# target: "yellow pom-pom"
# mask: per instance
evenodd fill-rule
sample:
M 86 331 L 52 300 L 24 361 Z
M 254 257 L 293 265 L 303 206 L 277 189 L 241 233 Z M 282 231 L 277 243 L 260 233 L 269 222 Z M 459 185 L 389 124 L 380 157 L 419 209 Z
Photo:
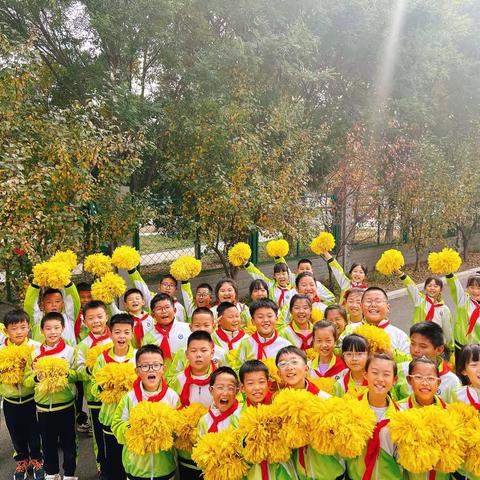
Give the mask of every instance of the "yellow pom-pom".
M 252 252 L 250 247 L 247 243 L 239 242 L 229 249 L 228 254 L 228 259 L 231 264 L 236 267 L 239 267 L 243 265 L 250 259 Z
M 286 443 L 282 432 L 283 426 L 283 422 L 281 417 L 275 413 L 275 409 L 270 406 L 264 405 L 259 405 L 256 407 L 248 407 L 241 415 L 238 426 L 244 446 L 243 454 L 246 461 L 250 463 L 259 464 L 264 460 L 270 463 L 287 462 L 291 455 L 291 450 Z
M 240 451 L 242 439 L 239 431 L 231 427 L 217 433 L 208 433 L 200 439 L 192 451 L 192 458 L 203 472 L 203 478 L 206 480 L 241 480 L 246 474 L 250 468 L 243 458 Z
M 399 250 L 394 249 L 390 249 L 383 252 L 380 258 L 376 264 L 376 270 L 384 275 L 388 276 L 401 269 L 405 265 L 405 261 L 403 255 Z
M 174 409 L 168 405 L 162 402 L 155 402 L 141 401 L 131 409 L 129 418 L 130 428 L 125 432 L 126 447 L 129 451 L 137 455 L 153 454 L 163 451 L 169 450 L 173 447 L 174 441 L 173 435 L 176 422 L 176 413 Z
M 313 432 L 310 423 L 311 410 L 316 402 L 321 401 L 320 398 L 304 390 L 288 389 L 283 389 L 275 397 L 272 404 L 277 414 L 282 417 L 283 425 L 283 432 L 286 444 L 291 448 L 298 448 L 310 444 Z M 298 408 L 300 404 L 303 408 Z
M 0 383 L 10 385 L 21 384 L 23 381 L 25 367 L 31 363 L 31 353 L 34 347 L 27 345 L 22 345 L 18 346 L 10 343 L 7 346 L 0 350 Z
M 140 262 L 140 255 L 136 249 L 132 247 L 128 246 L 120 246 L 115 249 L 112 255 L 112 264 L 120 269 L 130 270 L 136 267 Z
M 187 281 L 198 276 L 201 271 L 202 267 L 201 261 L 191 256 L 182 256 L 173 262 L 170 267 L 170 274 L 176 279 L 180 281 Z
M 248 335 L 253 335 L 257 330 L 256 328 L 251 321 L 249 321 L 242 330 Z
M 88 350 L 85 362 L 86 367 L 90 369 L 92 369 L 95 365 L 97 359 L 104 351 L 109 349 L 111 348 L 113 344 L 111 342 L 107 342 L 109 343 L 98 345 L 94 347 L 93 347 Z
M 51 257 L 49 261 L 52 262 L 57 262 L 65 264 L 69 270 L 75 269 L 78 263 L 77 255 L 71 250 L 64 251 L 60 251 Z
M 383 352 L 392 353 L 392 349 L 391 342 L 390 338 L 386 332 L 382 329 L 373 325 L 367 324 L 363 324 L 356 328 L 354 333 L 364 336 L 368 340 L 370 352 L 372 353 L 379 352 Z
M 337 412 L 341 409 L 343 404 L 342 399 L 333 397 L 326 400 L 321 400 L 313 405 L 310 415 L 310 423 L 309 427 L 313 432 L 310 445 L 318 452 L 323 455 L 334 455 L 336 452 L 334 441 L 335 435 L 338 428 L 338 422 L 336 416 Z
M 71 271 L 65 263 L 59 262 L 49 262 L 51 261 L 38 264 L 33 267 L 33 283 L 41 287 L 49 287 L 59 289 L 63 288 L 71 282 Z
M 433 252 L 428 255 L 428 265 L 430 270 L 433 274 L 440 275 L 457 272 L 463 262 L 458 252 L 450 248 L 445 248 L 438 252 Z
M 272 240 L 268 242 L 266 246 L 266 250 L 267 254 L 271 257 L 284 257 L 288 255 L 289 251 L 289 244 L 286 240 L 282 239 Z
M 191 405 L 178 411 L 177 423 L 175 429 L 175 448 L 191 452 L 194 444 L 196 443 L 197 437 L 198 424 L 201 417 L 207 413 L 208 409 L 201 404 L 197 403 L 192 403 Z
M 108 363 L 97 371 L 95 374 L 96 383 L 101 387 L 100 400 L 104 403 L 110 404 L 119 402 L 125 393 L 126 393 L 132 389 L 133 384 L 137 377 L 135 370 L 134 365 L 130 363 Z
M 269 372 L 269 380 L 278 384 L 282 383 L 281 382 L 280 375 L 279 377 L 278 369 L 275 363 L 275 359 L 273 358 L 265 358 L 261 360 L 267 367 Z
M 335 394 L 334 393 L 334 386 L 335 382 L 334 378 L 330 377 L 317 377 L 315 378 L 309 378 L 309 381 L 321 390 L 331 395 Z
M 316 254 L 320 255 L 326 252 L 329 252 L 333 250 L 335 246 L 335 240 L 334 236 L 330 233 L 326 232 L 321 232 L 317 237 L 313 239 L 310 245 L 311 250 Z
M 321 310 L 316 308 L 312 308 L 312 310 L 311 319 L 313 323 L 317 322 L 324 319 L 324 314 Z
M 308 360 L 314 360 L 317 356 L 318 354 L 319 353 L 312 348 L 310 348 L 306 350 L 306 353 Z
M 39 394 L 42 395 L 48 395 L 64 390 L 68 383 L 69 366 L 66 360 L 59 358 L 46 356 L 48 357 L 40 357 L 34 364 L 35 374 L 39 382 L 36 387 Z
M 97 280 L 92 284 L 91 291 L 93 299 L 102 301 L 106 304 L 109 304 L 113 302 L 115 298 L 121 296 L 126 290 L 126 284 L 122 277 L 112 272 L 110 272 L 105 274 L 102 278 Z
M 101 277 L 108 273 L 112 271 L 112 259 L 108 256 L 101 253 L 95 253 L 87 256 L 84 261 L 84 271 L 91 273 L 97 277 Z
M 226 360 L 227 365 L 229 366 L 235 370 L 239 370 L 242 364 L 239 358 L 239 350 L 237 349 L 232 349 L 227 353 Z

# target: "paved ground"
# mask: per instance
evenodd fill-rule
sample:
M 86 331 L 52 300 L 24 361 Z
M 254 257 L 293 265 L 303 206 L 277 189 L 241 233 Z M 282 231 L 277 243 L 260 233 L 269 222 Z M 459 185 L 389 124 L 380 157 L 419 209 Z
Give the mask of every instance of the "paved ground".
M 91 443 L 91 438 L 83 434 L 79 434 L 79 453 L 77 474 L 80 480 L 95 480 L 98 478 L 95 472 L 95 465 Z M 3 414 L 0 417 L 0 479 L 12 478 L 14 462 L 11 456 L 12 453 L 7 430 L 6 429 Z M 391 313 L 390 317 L 393 323 L 408 332 L 413 311 L 411 303 L 405 295 L 401 297 L 390 300 L 391 309 Z M 447 288 L 445 291 L 446 302 L 452 309 L 452 302 Z M 0 304 L 0 317 L 2 317 L 4 312 L 10 307 Z M 465 275 L 462 280 L 465 282 Z

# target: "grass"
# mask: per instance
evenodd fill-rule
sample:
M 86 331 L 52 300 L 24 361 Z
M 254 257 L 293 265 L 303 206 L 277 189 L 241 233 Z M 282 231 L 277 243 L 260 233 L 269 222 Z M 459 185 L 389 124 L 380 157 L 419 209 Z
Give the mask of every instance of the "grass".
M 148 254 L 186 248 L 193 247 L 194 243 L 193 240 L 184 240 L 175 238 L 171 238 L 155 234 L 151 235 L 140 235 L 140 254 Z

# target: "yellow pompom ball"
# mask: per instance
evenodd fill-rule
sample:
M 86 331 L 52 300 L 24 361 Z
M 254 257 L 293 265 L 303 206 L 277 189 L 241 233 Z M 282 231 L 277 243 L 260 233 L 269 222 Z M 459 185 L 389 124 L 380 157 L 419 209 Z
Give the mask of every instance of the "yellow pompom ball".
M 379 259 L 376 264 L 376 270 L 384 275 L 388 276 L 401 269 L 405 265 L 405 261 L 403 255 L 399 250 L 393 249 L 389 249 L 384 252 Z
M 170 274 L 176 279 L 180 281 L 187 281 L 198 276 L 201 271 L 202 267 L 201 261 L 191 256 L 182 256 L 173 262 L 170 267 Z
M 129 246 L 120 246 L 115 249 L 112 255 L 112 264 L 120 269 L 130 270 L 136 267 L 140 262 L 140 255 L 138 251 L 134 248 Z
M 49 262 L 59 262 L 65 264 L 69 270 L 75 269 L 78 263 L 77 256 L 72 250 L 68 250 L 64 251 L 60 251 L 58 252 L 50 258 Z
M 312 308 L 312 310 L 311 319 L 313 323 L 317 322 L 324 319 L 324 314 L 321 310 L 316 308 Z
M 173 447 L 174 441 L 173 435 L 176 422 L 176 413 L 174 409 L 167 404 L 160 402 L 155 402 L 141 401 L 130 410 L 130 418 L 129 416 L 130 427 L 125 434 L 126 446 L 127 450 L 137 455 L 155 454 L 161 451 L 165 451 L 169 450 Z
M 177 423 L 175 429 L 175 448 L 191 452 L 194 444 L 196 443 L 198 430 L 198 424 L 201 417 L 207 413 L 208 409 L 200 403 L 192 403 L 191 405 L 178 411 Z
M 106 304 L 109 304 L 113 302 L 115 298 L 121 296 L 126 290 L 126 284 L 122 277 L 112 272 L 109 272 L 100 279 L 95 281 L 92 285 L 91 289 L 92 297 L 93 299 L 102 301 Z
M 354 333 L 364 336 L 367 340 L 369 344 L 369 348 L 371 353 L 378 352 L 383 352 L 392 353 L 392 348 L 391 341 L 389 336 L 384 329 L 368 324 L 363 324 L 355 329 Z
M 34 372 L 39 382 L 36 387 L 39 394 L 44 395 L 49 395 L 63 390 L 68 385 L 68 379 L 69 367 L 67 361 L 60 358 L 47 356 L 39 358 L 34 364 Z
M 267 254 L 271 257 L 284 257 L 288 255 L 289 251 L 289 244 L 286 240 L 282 239 L 272 240 L 268 242 L 266 246 L 266 250 Z
M 457 272 L 463 262 L 458 252 L 450 248 L 445 248 L 438 252 L 433 252 L 429 254 L 428 259 L 428 265 L 430 270 L 433 274 L 440 275 Z
M 250 259 L 252 252 L 250 247 L 247 243 L 243 242 L 239 242 L 229 249 L 228 254 L 228 259 L 231 265 L 236 266 L 234 267 L 239 267 L 243 265 Z
M 253 335 L 257 330 L 256 328 L 250 320 L 245 326 L 245 327 L 241 329 L 248 335 Z
M 333 250 L 335 246 L 335 238 L 331 233 L 327 232 L 321 232 L 317 237 L 313 239 L 310 245 L 311 250 L 316 254 L 320 255 L 326 252 L 329 252 Z
M 97 383 L 102 389 L 100 395 L 100 399 L 102 403 L 110 404 L 119 402 L 125 393 L 131 390 L 137 377 L 133 363 L 112 363 L 107 364 L 98 370 L 95 374 L 95 379 Z
M 331 395 L 335 394 L 334 393 L 334 389 L 335 379 L 331 377 L 322 377 L 310 378 L 309 376 L 308 380 L 318 388 L 323 391 Z
M 21 384 L 23 380 L 25 369 L 31 362 L 31 353 L 34 347 L 27 345 L 22 345 L 18 346 L 14 344 L 9 344 L 0 350 L 0 383 L 10 385 Z
M 89 349 L 86 358 L 85 363 L 86 367 L 92 369 L 95 365 L 97 359 L 104 351 L 109 349 L 114 345 L 110 342 L 109 342 L 105 344 L 97 345 Z
M 269 372 L 269 380 L 278 384 L 280 384 L 281 380 L 278 371 L 274 358 L 265 358 L 261 360 L 267 367 Z
M 108 273 L 112 271 L 112 259 L 108 256 L 101 253 L 95 253 L 87 256 L 84 261 L 84 271 L 91 273 L 97 277 L 101 277 Z
M 62 289 L 71 282 L 71 271 L 66 264 L 59 262 L 51 262 L 49 261 L 38 264 L 33 267 L 33 283 L 41 287 L 49 287 L 57 289 Z

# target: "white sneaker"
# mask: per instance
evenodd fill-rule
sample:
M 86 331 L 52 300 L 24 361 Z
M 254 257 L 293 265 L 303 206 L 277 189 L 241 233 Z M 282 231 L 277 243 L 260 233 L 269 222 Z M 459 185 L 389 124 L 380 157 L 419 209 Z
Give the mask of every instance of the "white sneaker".
M 69 476 L 65 476 L 64 475 L 63 480 L 78 480 L 78 477 Z
M 45 480 L 61 480 L 61 477 L 59 473 L 52 475 L 47 475 L 45 476 Z

